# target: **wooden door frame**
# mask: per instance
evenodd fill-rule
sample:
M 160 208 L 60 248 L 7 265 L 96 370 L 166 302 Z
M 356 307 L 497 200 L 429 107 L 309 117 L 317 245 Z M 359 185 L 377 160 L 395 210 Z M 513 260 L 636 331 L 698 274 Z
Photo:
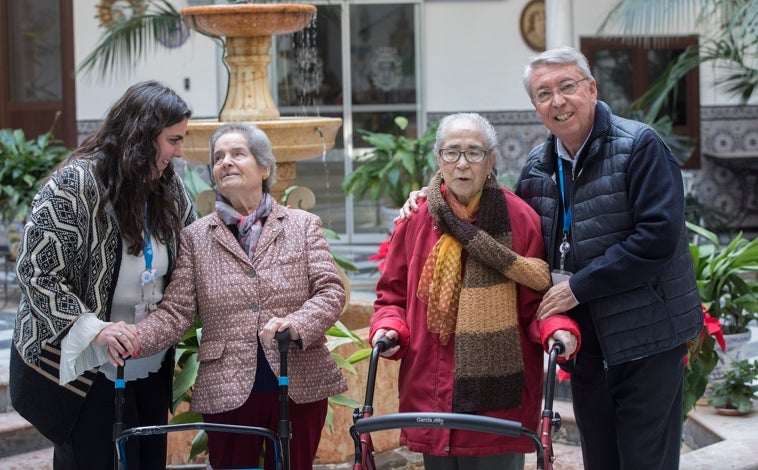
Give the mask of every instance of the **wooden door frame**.
M 60 26 L 61 82 L 62 97 L 59 108 L 62 113 L 54 129 L 55 137 L 63 141 L 66 146 L 72 148 L 78 145 L 76 114 L 76 66 L 74 60 L 74 19 L 73 0 L 59 0 Z M 10 119 L 12 110 L 25 109 L 31 110 L 38 109 L 49 113 L 51 102 L 43 103 L 16 104 L 10 102 L 9 52 L 10 46 L 7 34 L 0 34 L 0 128 L 18 127 Z M 0 1 L 0 31 L 8 31 L 9 13 L 8 0 Z

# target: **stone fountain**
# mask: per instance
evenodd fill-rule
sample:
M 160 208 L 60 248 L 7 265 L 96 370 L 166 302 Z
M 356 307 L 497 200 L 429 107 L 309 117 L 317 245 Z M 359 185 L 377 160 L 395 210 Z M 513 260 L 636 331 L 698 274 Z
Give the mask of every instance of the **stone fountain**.
M 342 123 L 341 118 L 313 117 L 281 118 L 272 96 L 269 84 L 268 67 L 271 61 L 272 36 L 300 31 L 308 25 L 316 13 L 316 7 L 310 4 L 233 4 L 194 6 L 182 9 L 181 14 L 189 27 L 205 35 L 223 40 L 225 45 L 225 62 L 229 69 L 229 81 L 226 99 L 218 119 L 191 119 L 184 142 L 184 157 L 192 163 L 209 164 L 209 139 L 213 131 L 224 122 L 250 121 L 265 131 L 271 141 L 277 162 L 277 182 L 272 189 L 272 196 L 279 200 L 285 189 L 292 185 L 295 178 L 297 161 L 322 155 L 333 148 L 336 135 Z
M 309 4 L 233 4 L 194 6 L 182 9 L 181 14 L 189 27 L 205 35 L 223 39 L 225 47 L 225 62 L 229 69 L 229 84 L 225 102 L 217 119 L 191 119 L 184 142 L 184 156 L 187 161 L 198 164 L 209 164 L 209 142 L 211 133 L 224 122 L 250 121 L 266 132 L 271 141 L 277 162 L 277 182 L 272 189 L 272 195 L 278 200 L 295 179 L 297 161 L 322 155 L 333 148 L 336 135 L 343 122 L 338 118 L 316 117 L 281 118 L 270 91 L 268 67 L 272 60 L 270 51 L 273 35 L 293 33 L 305 28 L 316 13 L 316 7 Z M 338 406 L 334 411 L 334 434 L 325 427 L 318 453 L 319 464 L 345 462 L 352 457 L 353 447 L 348 431 L 352 421 L 352 409 Z M 347 308 L 341 319 L 367 342 L 367 321 L 370 304 L 359 307 L 357 315 Z M 169 436 L 169 456 L 181 462 L 193 438 L 194 431 L 183 435 Z M 396 394 L 393 387 L 385 387 L 377 391 L 375 398 L 378 409 L 386 412 L 397 411 Z M 367 364 L 355 364 L 360 374 L 348 374 L 352 398 L 360 401 Z M 378 450 L 395 447 L 398 432 L 384 431 L 373 437 Z M 392 383 L 397 380 L 397 366 L 382 368 L 378 381 Z M 337 351 L 346 357 L 354 353 L 355 345 L 341 345 Z M 348 288 L 350 282 L 343 275 L 343 281 Z M 353 317 L 360 319 L 352 324 L 348 321 Z M 299 202 L 293 206 L 308 209 Z M 310 200 L 308 194 L 299 196 Z M 209 203 L 212 209 L 213 200 L 211 196 Z

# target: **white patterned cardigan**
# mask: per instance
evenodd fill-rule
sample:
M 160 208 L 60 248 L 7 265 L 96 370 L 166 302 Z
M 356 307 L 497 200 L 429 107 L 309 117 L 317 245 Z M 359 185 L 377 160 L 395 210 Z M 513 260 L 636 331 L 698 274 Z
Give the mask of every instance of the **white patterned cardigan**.
M 101 320 L 108 321 L 122 255 L 122 239 L 111 203 L 101 199 L 92 160 L 78 160 L 69 165 L 50 178 L 33 201 L 28 221 L 25 227 L 17 263 L 17 271 L 21 294 L 13 338 L 15 346 L 11 353 L 10 387 L 12 404 L 17 411 L 54 442 L 60 442 L 68 432 L 97 372 L 96 368 L 86 372 L 65 386 L 58 385 L 61 340 L 80 315 L 93 311 Z M 186 226 L 195 219 L 191 201 L 177 175 L 168 188 L 176 197 L 178 213 Z M 169 274 L 173 268 L 178 248 L 178 239 L 172 239 L 167 245 L 169 256 Z M 103 216 L 99 215 L 101 204 L 106 204 Z

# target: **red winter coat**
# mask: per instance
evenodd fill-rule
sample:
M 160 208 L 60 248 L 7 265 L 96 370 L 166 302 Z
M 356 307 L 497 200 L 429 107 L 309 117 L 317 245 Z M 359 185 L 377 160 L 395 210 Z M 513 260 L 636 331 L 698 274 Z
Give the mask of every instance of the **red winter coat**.
M 428 331 L 425 306 L 417 297 L 417 284 L 426 259 L 442 233 L 435 225 L 424 202 L 410 220 L 395 226 L 383 273 L 377 284 L 377 296 L 369 339 L 378 329 L 397 330 L 401 348 L 392 359 L 402 359 L 398 381 L 400 412 L 451 412 L 453 398 L 455 337 L 444 346 L 439 342 L 439 335 Z M 525 377 L 521 408 L 482 412 L 478 414 L 521 422 L 524 426 L 536 430 L 539 424 L 543 387 L 543 368 L 544 352 L 549 336 L 558 329 L 566 329 L 579 336 L 578 326 L 566 316 L 554 316 L 542 322 L 536 320 L 535 312 L 543 295 L 519 284 L 517 291 L 520 332 Z M 411 428 L 401 430 L 400 444 L 405 445 L 412 451 L 436 455 L 478 456 L 509 452 L 527 453 L 535 451 L 534 443 L 524 437 L 517 439 L 491 434 L 458 430 Z M 509 191 L 505 190 L 513 237 L 513 250 L 523 256 L 544 259 L 544 246 L 538 216 L 527 204 Z

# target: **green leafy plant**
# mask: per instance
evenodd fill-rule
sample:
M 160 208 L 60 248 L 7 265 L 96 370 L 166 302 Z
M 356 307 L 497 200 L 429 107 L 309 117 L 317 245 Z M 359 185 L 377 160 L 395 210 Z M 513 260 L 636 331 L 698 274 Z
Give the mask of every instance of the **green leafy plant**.
M 0 212 L 4 221 L 9 224 L 18 218 L 24 217 L 34 197 L 38 191 L 40 184 L 57 165 L 63 160 L 70 150 L 62 145 L 54 137 L 51 131 L 27 140 L 22 129 L 0 129 Z
M 361 199 L 368 195 L 373 202 L 383 199 L 394 207 L 401 207 L 411 191 L 417 190 L 426 185 L 436 168 L 436 163 L 433 150 L 438 124 L 436 121 L 429 124 L 425 132 L 417 139 L 398 134 L 373 132 L 359 129 L 358 131 L 366 142 L 371 145 L 372 149 L 356 158 L 357 168 L 347 176 L 342 185 L 344 191 Z M 394 122 L 401 133 L 408 127 L 408 119 L 402 116 L 394 118 Z
M 111 77 L 118 77 L 121 73 L 131 71 L 139 61 L 147 56 L 146 52 L 155 51 L 157 39 L 171 37 L 179 29 L 184 27 L 181 13 L 167 0 L 146 0 L 146 9 L 107 30 L 103 33 L 94 49 L 83 60 L 77 68 L 78 73 L 90 74 L 97 71 L 100 78 Z M 227 0 L 226 2 L 216 1 L 208 1 L 209 4 L 227 3 L 231 4 L 250 3 L 285 3 L 278 0 Z M 219 38 L 212 38 L 218 41 L 219 45 L 223 48 L 225 43 Z M 193 33 L 190 28 L 188 34 Z
M 710 313 L 721 321 L 724 333 L 728 334 L 746 332 L 751 321 L 758 320 L 758 282 L 753 277 L 758 271 L 758 238 L 750 240 L 744 238 L 741 232 L 737 235 L 725 246 L 721 246 L 717 234 L 687 221 L 687 227 L 705 240 L 697 243 L 690 243 L 690 251 L 694 264 L 698 288 L 702 302 Z
M 758 377 L 758 361 L 750 361 L 745 359 L 738 361 L 731 362 L 731 369 L 725 373 L 724 381 L 714 384 L 712 388 L 713 392 L 708 401 L 710 405 L 719 408 L 724 408 L 737 410 L 742 413 L 746 413 L 753 408 L 753 400 L 757 398 L 758 386 L 752 384 Z

